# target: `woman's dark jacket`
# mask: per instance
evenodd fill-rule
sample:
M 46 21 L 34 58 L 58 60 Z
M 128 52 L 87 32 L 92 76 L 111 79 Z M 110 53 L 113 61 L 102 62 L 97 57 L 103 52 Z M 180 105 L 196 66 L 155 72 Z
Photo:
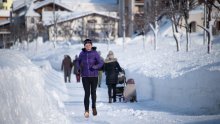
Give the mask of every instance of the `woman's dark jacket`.
M 122 70 L 118 62 L 117 63 L 117 59 L 112 59 L 114 60 L 106 60 L 104 65 L 104 69 L 106 76 L 106 83 L 107 85 L 112 84 L 117 84 L 118 82 L 118 73 L 121 72 L 122 72 Z

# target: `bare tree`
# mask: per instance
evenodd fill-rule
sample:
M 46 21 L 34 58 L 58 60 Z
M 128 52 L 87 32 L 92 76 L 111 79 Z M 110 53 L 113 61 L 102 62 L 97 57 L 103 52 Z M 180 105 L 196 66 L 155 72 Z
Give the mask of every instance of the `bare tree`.
M 62 31 L 62 36 L 65 37 L 66 41 L 70 41 L 72 38 L 74 34 L 74 27 L 72 27 L 72 24 L 74 23 L 68 22 L 60 24 L 60 27 Z
M 199 4 L 198 1 L 194 0 L 169 0 L 169 9 L 167 12 L 173 24 L 173 28 L 174 38 L 176 40 L 177 46 L 177 51 L 179 51 L 179 42 L 176 33 L 178 33 L 178 27 L 181 26 L 185 27 L 186 29 L 186 40 L 187 38 L 186 47 L 186 51 L 190 50 L 189 49 L 189 33 L 190 31 L 188 21 L 189 16 L 189 12 L 199 5 Z M 210 53 L 212 37 L 212 26 L 209 25 L 212 25 L 214 21 L 211 18 L 212 8 L 214 7 L 220 10 L 219 7 L 214 3 L 220 3 L 220 0 L 200 0 L 199 2 L 201 2 L 205 4 L 207 8 L 206 10 L 207 16 L 207 20 L 205 20 L 206 26 L 207 27 L 202 26 L 198 26 L 202 28 L 203 28 L 208 35 L 208 53 Z M 183 18 L 185 22 L 185 24 L 184 26 L 180 24 L 180 19 Z M 175 29 L 175 33 L 174 31 Z
M 110 41 L 112 36 L 115 35 L 114 32 L 114 27 L 115 23 L 114 21 L 110 19 L 110 11 L 107 17 L 103 17 L 102 20 L 104 21 L 100 24 L 99 25 L 99 26 L 101 30 L 100 34 L 103 40 L 107 42 L 108 47 L 107 49 L 109 50 Z
M 53 20 L 50 21 L 51 24 L 53 24 L 53 28 L 52 33 L 54 38 L 52 42 L 53 42 L 54 48 L 56 47 L 56 42 L 58 34 L 58 24 L 57 26 L 59 19 L 60 21 L 60 15 L 57 13 L 53 12 Z M 53 11 L 55 11 L 54 9 Z
M 208 46 L 207 50 L 208 54 L 209 54 L 211 50 L 211 46 L 213 38 L 212 30 L 212 26 L 214 23 L 214 21 L 211 16 L 213 9 L 214 8 L 218 9 L 219 11 L 220 9 L 220 7 L 216 5 L 216 3 L 220 4 L 220 0 L 201 0 L 199 1 L 205 5 L 205 11 L 206 9 L 205 14 L 206 12 L 205 17 L 206 15 L 205 20 L 206 18 L 205 23 L 205 25 L 206 27 L 199 25 L 198 26 L 205 30 L 206 34 L 207 32 L 208 40 Z
M 5 32 L 5 34 L 2 34 L 3 44 L 3 48 L 7 48 L 11 46 L 12 45 L 13 45 L 10 39 L 10 36 L 8 32 Z
M 22 22 L 22 18 L 20 17 L 14 16 L 16 17 L 11 17 L 11 23 L 10 28 L 12 39 L 10 39 L 14 42 L 12 43 L 15 44 L 15 42 L 20 41 L 18 42 L 22 42 L 22 37 L 24 36 L 20 34 L 26 30 L 24 24 Z
M 190 31 L 188 19 L 189 19 L 189 12 L 194 9 L 194 8 L 198 6 L 198 1 L 196 0 L 179 0 L 178 2 L 177 0 L 177 5 L 179 1 L 179 4 L 182 5 L 178 8 L 180 9 L 179 11 L 179 15 L 182 16 L 185 22 L 185 26 L 184 26 L 186 30 L 186 50 L 188 53 L 189 49 L 189 35 Z
M 160 14 L 161 14 L 161 9 L 159 9 L 163 6 L 161 4 L 160 6 L 160 1 L 158 0 L 154 0 L 153 2 L 152 0 L 152 4 L 150 10 L 149 14 L 150 13 L 151 13 L 150 16 L 146 16 L 148 17 L 147 19 L 149 22 L 150 27 L 152 30 L 154 34 L 154 48 L 156 51 L 157 47 L 157 41 L 158 37 L 159 25 L 158 23 Z
M 44 38 L 47 37 L 48 37 L 48 27 L 44 26 L 42 22 L 41 22 L 37 23 L 37 24 L 38 38 L 39 36 Z
M 173 36 L 176 42 L 177 53 L 180 49 L 180 45 L 179 41 L 180 39 L 180 35 L 181 35 L 178 29 L 180 20 L 181 18 L 180 12 L 180 8 L 181 4 L 180 5 L 179 0 L 168 0 L 166 4 L 168 5 L 168 9 L 166 11 L 166 16 L 167 14 L 170 19 L 172 23 L 172 26 Z
M 57 9 L 55 4 L 56 0 L 53 0 L 53 22 L 52 20 L 53 26 L 53 34 L 54 38 L 53 43 L 55 49 L 56 45 L 56 44 L 58 32 L 58 24 L 57 26 L 59 19 L 60 21 L 60 16 L 57 12 L 56 14 Z
M 148 14 L 137 13 L 139 14 L 135 14 L 135 15 L 134 19 L 135 18 L 134 22 L 133 22 L 135 26 L 140 30 L 136 31 L 138 34 L 139 35 L 143 35 L 143 48 L 145 51 L 145 39 L 146 35 L 145 31 L 146 33 L 148 29 L 147 29 L 149 26 L 149 21 L 147 15 Z

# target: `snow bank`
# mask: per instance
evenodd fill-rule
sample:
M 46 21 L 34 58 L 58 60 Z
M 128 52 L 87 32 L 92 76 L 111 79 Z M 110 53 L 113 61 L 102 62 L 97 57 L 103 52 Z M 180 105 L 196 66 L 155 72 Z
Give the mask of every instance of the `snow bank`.
M 43 77 L 39 68 L 32 64 L 30 60 L 20 53 L 14 51 L 4 50 L 0 50 L 0 77 L 1 81 L 0 84 L 1 92 L 0 96 L 1 100 L 0 102 L 1 106 L 0 121 L 1 124 L 30 124 L 28 123 L 35 124 L 57 124 L 64 123 L 64 124 L 68 123 L 68 119 L 64 115 L 62 111 L 64 111 L 58 107 L 60 102 L 62 102 L 58 99 L 53 96 L 57 96 L 55 92 L 51 93 L 45 86 L 45 81 Z
M 220 113 L 220 90 L 219 92 L 220 84 L 219 86 L 220 78 L 220 70 L 219 66 L 220 58 L 220 53 L 219 49 L 220 45 L 217 43 L 213 44 L 211 54 L 207 54 L 207 46 L 202 44 L 202 39 L 200 34 L 194 34 L 191 41 L 190 48 L 190 52 L 185 52 L 185 41 L 181 42 L 181 51 L 177 52 L 175 50 L 175 45 L 171 44 L 167 37 L 160 37 L 158 44 L 158 49 L 153 51 L 153 46 L 150 42 L 146 42 L 146 47 L 144 51 L 142 44 L 140 40 L 135 42 L 131 39 L 132 44 L 127 44 L 124 51 L 120 47 L 113 45 L 111 47 L 119 61 L 120 65 L 126 69 L 127 79 L 134 78 L 137 85 L 137 96 L 139 101 L 148 100 L 154 100 L 163 105 L 183 111 L 187 113 L 201 113 L 205 114 Z
M 119 38 L 117 38 L 114 42 L 118 45 L 123 45 L 123 38 L 121 37 Z M 131 42 L 131 39 L 127 37 L 126 36 L 124 44 L 127 44 Z
M 138 98 L 140 100 L 155 100 L 161 104 L 173 109 L 177 109 L 180 111 L 188 113 L 207 114 L 214 114 L 220 112 L 220 90 L 219 92 L 220 87 L 219 83 L 220 79 L 220 69 L 219 67 L 220 63 L 217 64 L 205 66 L 177 77 L 171 77 L 167 76 L 162 78 L 148 77 L 140 73 L 133 72 L 127 71 L 128 78 L 134 78 L 136 83 Z
M 68 99 L 66 86 L 63 82 L 65 80 L 61 80 L 63 79 L 63 75 L 60 73 L 54 70 L 51 65 L 49 61 L 45 60 L 33 60 L 33 64 L 34 63 L 39 66 L 39 69 L 40 67 L 42 73 L 42 77 L 43 77 L 45 81 L 45 85 L 44 87 L 50 91 L 53 96 L 57 99 L 58 99 L 58 103 L 60 108 L 62 108 L 64 107 L 62 101 L 66 101 L 64 100 Z M 53 93 L 55 92 L 56 94 Z

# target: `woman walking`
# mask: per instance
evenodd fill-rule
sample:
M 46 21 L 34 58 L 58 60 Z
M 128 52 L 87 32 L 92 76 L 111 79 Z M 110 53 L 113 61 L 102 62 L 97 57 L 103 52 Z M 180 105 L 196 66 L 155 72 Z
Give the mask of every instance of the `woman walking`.
M 84 103 L 85 111 L 84 115 L 87 119 L 89 116 L 89 102 L 90 94 L 91 92 L 92 103 L 92 107 L 93 115 L 95 116 L 97 115 L 96 104 L 96 92 L 98 81 L 98 69 L 99 69 L 103 66 L 103 62 L 100 58 L 100 56 L 96 50 L 96 49 L 97 48 L 92 46 L 92 42 L 90 39 L 86 39 L 84 42 L 84 47 L 81 52 L 79 56 L 78 63 L 78 73 L 80 72 L 81 74 L 83 86 L 85 92 L 84 99 Z
M 64 71 L 64 80 L 66 84 L 67 82 L 67 78 L 69 83 L 71 82 L 71 72 L 72 68 L 71 57 L 68 55 L 64 55 L 64 58 L 61 65 L 61 70 Z
M 105 61 L 104 68 L 104 69 L 106 76 L 106 83 L 108 87 L 108 93 L 109 99 L 109 103 L 112 103 L 112 98 L 113 98 L 113 102 L 116 102 L 116 85 L 118 82 L 118 73 L 121 72 L 122 72 L 122 70 L 116 58 L 114 58 L 114 55 L 112 51 L 109 51 L 109 52 Z M 112 90 L 113 92 L 113 97 L 112 95 Z

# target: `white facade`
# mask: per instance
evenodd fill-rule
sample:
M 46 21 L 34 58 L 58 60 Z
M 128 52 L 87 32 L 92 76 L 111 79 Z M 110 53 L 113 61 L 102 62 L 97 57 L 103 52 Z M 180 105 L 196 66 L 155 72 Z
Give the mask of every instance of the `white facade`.
M 118 35 L 118 18 L 115 17 L 115 18 L 98 14 L 96 13 L 90 13 L 92 14 L 88 14 L 81 16 L 77 16 L 76 18 L 72 17 L 69 17 L 72 19 L 66 19 L 63 21 L 59 21 L 57 25 L 57 35 L 56 40 L 55 37 L 55 28 L 54 24 L 50 24 L 49 27 L 49 40 L 55 40 L 61 41 L 70 40 L 81 40 L 81 41 L 86 38 L 89 38 L 96 42 L 108 40 L 114 40 Z

